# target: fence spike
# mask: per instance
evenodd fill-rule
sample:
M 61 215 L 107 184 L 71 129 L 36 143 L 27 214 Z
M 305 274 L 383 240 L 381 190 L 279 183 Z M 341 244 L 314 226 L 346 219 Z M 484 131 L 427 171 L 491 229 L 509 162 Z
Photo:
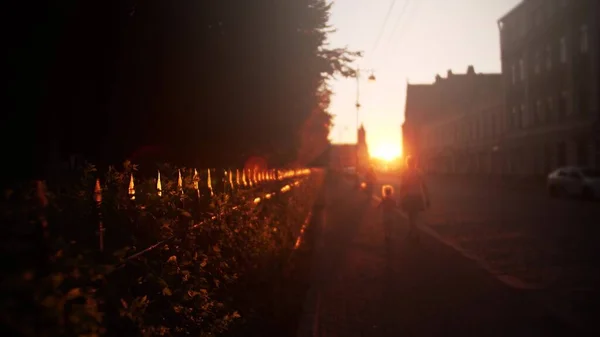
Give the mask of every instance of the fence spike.
M 210 169 L 207 169 L 208 174 L 207 179 L 207 185 L 210 191 L 210 195 L 212 196 L 214 195 L 213 191 L 211 175 Z
M 130 200 L 135 200 L 135 188 L 133 175 L 131 172 L 130 176 L 130 180 L 128 189 L 128 193 L 130 197 Z
M 183 183 L 182 178 L 181 171 L 182 170 L 178 169 L 178 179 L 177 184 L 178 190 L 182 195 L 183 193 Z
M 99 246 L 99 250 L 102 252 L 104 248 L 104 228 L 102 220 L 101 208 L 102 198 L 102 189 L 100 183 L 100 179 L 97 177 L 94 190 L 94 199 L 96 203 L 98 220 L 98 224 Z
M 242 178 L 243 184 L 244 186 L 248 186 L 248 184 L 246 174 L 246 170 L 242 170 Z
M 196 169 L 194 169 L 193 180 L 193 186 L 194 188 L 197 192 L 197 196 L 200 197 L 199 184 L 199 177 L 198 173 Z
M 96 181 L 94 191 L 94 199 L 97 203 L 101 203 L 102 201 L 102 191 L 99 178 L 97 178 Z
M 156 187 L 157 189 L 157 193 L 159 197 L 162 196 L 162 187 L 160 175 L 160 171 L 158 170 L 157 182 Z
M 241 182 L 240 179 L 240 173 L 239 169 L 236 169 L 236 184 L 239 188 Z
M 233 173 L 231 169 L 230 169 L 228 173 L 229 177 L 229 183 L 232 190 L 234 188 Z

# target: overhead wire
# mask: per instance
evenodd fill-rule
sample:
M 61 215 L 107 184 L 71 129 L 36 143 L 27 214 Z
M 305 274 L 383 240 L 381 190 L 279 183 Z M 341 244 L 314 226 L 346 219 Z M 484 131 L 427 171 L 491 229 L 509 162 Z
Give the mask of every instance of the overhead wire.
M 414 7 L 413 5 L 414 10 L 413 11 L 413 15 L 410 16 L 408 20 L 404 26 L 404 27 L 400 32 L 400 34 L 398 40 L 400 40 L 410 29 L 411 25 L 413 22 L 417 12 L 419 4 L 422 4 L 422 1 L 418 2 L 417 1 Z
M 378 35 L 374 45 L 372 49 L 373 54 L 374 53 L 379 45 L 381 39 L 385 30 L 388 21 L 391 14 L 396 3 L 396 0 L 392 0 L 389 7 L 387 12 L 383 23 L 381 27 Z
M 390 36 L 390 39 L 393 39 L 394 36 L 396 31 L 399 26 L 400 22 L 401 22 L 404 15 L 408 6 L 411 2 L 410 0 L 406 0 L 400 12 L 395 24 L 394 25 L 392 32 Z

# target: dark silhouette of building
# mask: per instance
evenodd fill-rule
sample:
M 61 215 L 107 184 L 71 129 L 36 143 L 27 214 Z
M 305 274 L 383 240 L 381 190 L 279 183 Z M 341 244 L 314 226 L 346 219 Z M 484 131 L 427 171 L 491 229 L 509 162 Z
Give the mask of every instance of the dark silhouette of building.
M 357 131 L 357 144 L 335 144 L 331 146 L 330 153 L 330 166 L 334 168 L 341 169 L 353 167 L 357 167 L 357 163 L 359 170 L 364 171 L 369 165 L 369 157 L 368 146 L 366 140 L 366 130 L 362 124 Z
M 465 74 L 455 74 L 449 70 L 445 79 L 437 75 L 434 84 L 408 84 L 405 112 L 405 121 L 403 125 L 403 147 L 405 155 L 416 155 L 421 167 L 431 172 L 477 173 L 493 173 L 492 155 L 497 145 L 502 127 L 501 120 L 503 108 L 502 79 L 501 74 L 476 74 L 473 66 L 469 66 Z
M 541 175 L 558 166 L 571 165 L 600 166 L 600 129 L 598 125 L 600 115 L 599 102 L 600 92 L 599 41 L 600 2 L 596 0 L 530 0 L 523 1 L 498 21 L 500 33 L 503 80 L 505 91 L 505 118 L 506 128 L 503 141 L 499 146 L 499 152 L 506 156 L 508 172 L 523 175 Z

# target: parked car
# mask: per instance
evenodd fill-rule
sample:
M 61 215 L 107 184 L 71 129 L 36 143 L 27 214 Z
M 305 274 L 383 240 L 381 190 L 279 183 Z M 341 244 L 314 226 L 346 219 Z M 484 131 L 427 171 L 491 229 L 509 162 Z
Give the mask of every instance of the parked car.
M 591 168 L 581 167 L 563 167 L 557 169 L 549 174 L 547 178 L 547 183 L 548 191 L 552 197 L 561 196 L 580 196 L 589 199 L 600 198 L 600 170 Z

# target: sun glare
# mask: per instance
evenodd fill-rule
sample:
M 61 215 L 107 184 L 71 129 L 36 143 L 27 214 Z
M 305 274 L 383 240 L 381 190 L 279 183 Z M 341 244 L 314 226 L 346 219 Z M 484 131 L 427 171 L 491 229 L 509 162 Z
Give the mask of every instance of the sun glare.
M 391 161 L 400 157 L 401 153 L 399 146 L 395 146 L 392 144 L 381 144 L 374 149 L 371 155 L 372 157 L 380 159 L 387 161 Z

